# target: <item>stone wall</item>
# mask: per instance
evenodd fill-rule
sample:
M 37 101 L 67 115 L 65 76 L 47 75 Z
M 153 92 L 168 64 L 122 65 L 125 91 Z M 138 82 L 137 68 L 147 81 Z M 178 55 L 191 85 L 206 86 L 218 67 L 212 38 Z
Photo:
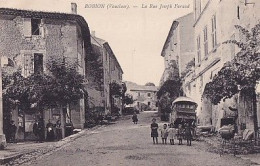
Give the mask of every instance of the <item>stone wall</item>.
M 66 62 L 73 66 L 78 68 L 82 75 L 84 74 L 85 66 L 84 57 L 86 50 L 83 45 L 83 37 L 81 34 L 81 28 L 77 25 L 76 21 L 63 20 L 51 19 L 42 19 L 40 29 L 40 35 L 32 35 L 30 36 L 26 35 L 25 31 L 30 31 L 30 27 L 28 23 L 30 20 L 30 18 L 23 18 L 19 16 L 4 16 L 2 15 L 0 19 L 0 53 L 1 55 L 9 58 L 14 61 L 15 65 L 23 70 L 24 62 L 24 55 L 27 54 L 33 55 L 35 53 L 43 53 L 44 72 L 48 72 L 46 68 L 46 63 L 51 59 L 55 58 L 60 61 L 64 57 Z M 72 118 L 76 128 L 82 128 L 85 121 L 84 108 L 84 102 L 81 101 L 77 107 L 74 108 L 76 116 Z M 78 64 L 80 56 L 82 64 L 79 66 Z

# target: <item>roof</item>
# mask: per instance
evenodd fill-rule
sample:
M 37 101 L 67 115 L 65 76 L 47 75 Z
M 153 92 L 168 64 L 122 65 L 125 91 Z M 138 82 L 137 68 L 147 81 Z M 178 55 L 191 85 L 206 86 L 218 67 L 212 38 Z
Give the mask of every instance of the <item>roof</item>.
M 165 42 L 162 50 L 161 55 L 162 56 L 164 57 L 165 55 L 165 50 L 168 46 L 170 42 L 170 38 L 172 37 L 174 31 L 177 27 L 179 23 L 177 22 L 179 21 L 173 21 L 172 25 L 169 32 Z
M 26 10 L 22 9 L 8 8 L 0 8 L 0 14 L 9 15 L 13 15 L 25 17 L 40 18 L 44 18 L 61 19 L 65 19 L 69 20 L 81 17 L 84 19 L 82 16 L 75 14 L 70 13 L 52 12 L 44 11 Z
M 100 38 L 98 38 L 95 36 L 91 35 L 91 44 L 97 45 L 101 47 L 104 47 L 115 60 L 121 71 L 123 74 L 123 72 L 122 68 L 115 55 L 113 52 L 113 51 L 107 41 L 104 40 Z
M 196 102 L 192 99 L 188 97 L 180 96 L 182 97 L 179 97 L 173 101 L 173 105 L 174 104 L 178 102 L 190 102 L 196 104 Z
M 95 36 L 91 35 L 91 44 L 99 45 L 100 46 L 104 46 L 102 45 L 106 43 L 106 41 L 105 40 L 98 38 Z
M 158 91 L 158 87 L 156 86 L 151 86 L 139 85 L 135 83 L 128 81 L 126 81 L 127 90 L 132 91 L 145 91 L 156 92 Z
M 89 38 L 90 38 L 90 34 L 88 25 L 86 21 L 82 16 L 75 14 L 64 13 L 56 12 L 38 11 L 29 10 L 25 10 L 9 8 L 0 8 L 0 15 L 8 15 L 19 16 L 23 17 L 39 19 L 44 18 L 54 19 L 65 20 L 72 20 L 77 22 L 82 29 L 83 31 L 83 35 L 84 35 Z M 90 40 L 87 40 L 88 44 L 89 47 L 90 45 Z

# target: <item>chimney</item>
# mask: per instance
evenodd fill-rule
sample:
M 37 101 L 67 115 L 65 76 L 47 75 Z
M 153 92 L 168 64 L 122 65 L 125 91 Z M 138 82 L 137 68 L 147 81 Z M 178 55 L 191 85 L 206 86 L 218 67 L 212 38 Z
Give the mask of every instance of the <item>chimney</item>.
M 91 36 L 95 37 L 95 31 L 91 31 Z
M 77 14 L 77 4 L 75 3 L 71 3 L 71 10 L 72 14 Z

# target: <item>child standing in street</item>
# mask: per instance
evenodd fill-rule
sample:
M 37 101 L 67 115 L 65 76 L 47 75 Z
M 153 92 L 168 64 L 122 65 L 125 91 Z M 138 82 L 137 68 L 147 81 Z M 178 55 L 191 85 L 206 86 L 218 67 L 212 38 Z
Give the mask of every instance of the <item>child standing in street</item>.
M 179 145 L 182 145 L 183 133 L 182 125 L 180 124 L 179 124 L 177 132 L 177 137 L 179 141 Z
M 151 136 L 153 139 L 153 144 L 155 144 L 155 140 L 157 145 L 158 143 L 158 124 L 156 123 L 156 119 L 154 118 L 152 119 L 151 130 Z
M 134 124 L 137 124 L 138 120 L 138 118 L 136 113 L 135 111 L 132 117 L 132 121 L 133 119 Z
M 191 146 L 192 136 L 192 131 L 190 123 L 187 123 L 185 127 L 185 136 L 187 140 L 187 146 Z
M 167 144 L 167 139 L 168 135 L 167 124 L 165 124 L 164 123 L 163 128 L 161 131 L 162 142 L 163 144 Z
M 171 122 L 170 127 L 168 130 L 168 136 L 170 140 L 170 144 L 173 145 L 174 145 L 174 139 L 176 136 L 176 129 L 174 128 L 174 124 L 172 123 Z

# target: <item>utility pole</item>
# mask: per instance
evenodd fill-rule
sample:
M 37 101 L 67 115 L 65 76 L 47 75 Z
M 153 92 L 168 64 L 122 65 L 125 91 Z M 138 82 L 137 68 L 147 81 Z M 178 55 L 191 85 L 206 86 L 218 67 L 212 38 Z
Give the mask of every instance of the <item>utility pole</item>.
M 2 69 L 1 60 L 2 56 L 0 54 L 0 149 L 4 149 L 5 148 L 7 144 L 6 145 L 6 140 L 5 136 L 3 132 L 3 119 L 4 121 L 3 116 L 3 101 L 2 86 L 2 71 L 1 67 Z

